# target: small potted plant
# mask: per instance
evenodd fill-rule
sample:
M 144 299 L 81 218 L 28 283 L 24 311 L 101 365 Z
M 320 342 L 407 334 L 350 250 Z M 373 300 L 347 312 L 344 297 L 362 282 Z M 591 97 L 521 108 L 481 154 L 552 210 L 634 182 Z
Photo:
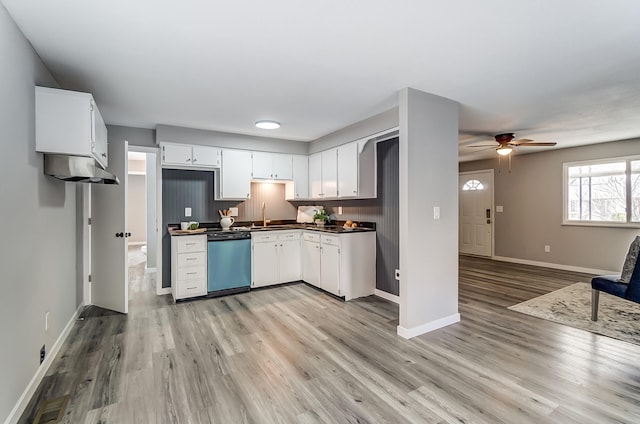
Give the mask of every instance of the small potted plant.
M 314 215 L 313 218 L 315 224 L 319 226 L 323 226 L 326 222 L 330 220 L 330 218 L 328 212 L 324 208 L 320 210 L 316 210 Z

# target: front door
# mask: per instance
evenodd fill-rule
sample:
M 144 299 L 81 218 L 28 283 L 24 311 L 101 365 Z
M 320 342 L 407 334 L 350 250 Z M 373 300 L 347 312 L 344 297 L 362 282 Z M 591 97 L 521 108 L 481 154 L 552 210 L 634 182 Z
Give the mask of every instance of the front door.
M 493 228 L 494 211 L 493 206 L 493 170 L 479 171 L 460 173 L 459 178 L 459 253 L 483 256 L 492 256 Z
M 108 185 L 96 184 L 92 185 L 91 202 L 91 286 L 92 304 L 107 309 L 123 313 L 128 313 L 128 268 L 127 235 L 127 160 L 128 142 L 118 143 L 109 143 L 109 166 L 107 170 L 117 176 L 120 181 L 120 185 Z

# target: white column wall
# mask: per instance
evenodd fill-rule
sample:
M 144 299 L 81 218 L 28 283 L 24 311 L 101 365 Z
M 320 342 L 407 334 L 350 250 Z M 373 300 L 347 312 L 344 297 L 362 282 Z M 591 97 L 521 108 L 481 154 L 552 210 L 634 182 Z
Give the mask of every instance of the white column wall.
M 398 333 L 401 337 L 409 338 L 459 321 L 458 300 L 458 102 L 409 88 L 400 91 L 399 108 L 400 135 L 399 154 L 400 158 L 399 195 L 400 232 L 400 311 Z M 440 207 L 440 219 L 434 219 L 434 207 Z

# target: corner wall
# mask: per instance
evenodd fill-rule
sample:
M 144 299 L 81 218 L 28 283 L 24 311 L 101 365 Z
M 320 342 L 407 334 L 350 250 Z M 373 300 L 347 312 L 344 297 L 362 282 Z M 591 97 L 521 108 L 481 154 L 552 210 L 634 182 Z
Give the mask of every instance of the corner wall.
M 0 303 L 0 335 L 3 341 L 0 350 L 0 421 L 5 421 L 39 368 L 39 350 L 43 344 L 50 350 L 79 306 L 76 291 L 76 184 L 60 182 L 43 174 L 43 155 L 35 152 L 35 85 L 57 86 L 55 81 L 7 12 L 0 3 L 0 49 L 2 56 L 0 63 L 0 136 L 4 154 L 0 155 L 0 168 L 5 179 L 0 186 L 0 220 L 4 225 L 0 247 L 0 273 L 2 292 Z M 45 332 L 45 314 L 49 312 L 49 329 Z
M 640 233 L 640 228 L 617 228 L 562 225 L 563 179 L 563 163 L 578 161 L 636 155 L 640 154 L 640 139 L 634 139 L 563 149 L 531 154 L 516 154 L 512 159 L 512 172 L 508 172 L 506 161 L 502 161 L 502 169 L 498 169 L 498 159 L 460 163 L 460 172 L 488 169 L 495 169 L 495 205 L 504 206 L 504 212 L 495 214 L 495 255 L 504 257 L 601 270 L 615 271 L 620 270 L 630 242 Z M 544 253 L 544 245 L 551 245 L 551 252 Z

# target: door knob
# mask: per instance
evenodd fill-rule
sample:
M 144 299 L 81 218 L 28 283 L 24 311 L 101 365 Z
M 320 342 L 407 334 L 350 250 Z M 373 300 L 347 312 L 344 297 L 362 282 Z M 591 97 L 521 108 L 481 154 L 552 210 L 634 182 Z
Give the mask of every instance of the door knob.
M 118 237 L 124 237 L 124 233 L 122 232 L 118 232 L 120 233 L 116 233 L 115 236 Z

